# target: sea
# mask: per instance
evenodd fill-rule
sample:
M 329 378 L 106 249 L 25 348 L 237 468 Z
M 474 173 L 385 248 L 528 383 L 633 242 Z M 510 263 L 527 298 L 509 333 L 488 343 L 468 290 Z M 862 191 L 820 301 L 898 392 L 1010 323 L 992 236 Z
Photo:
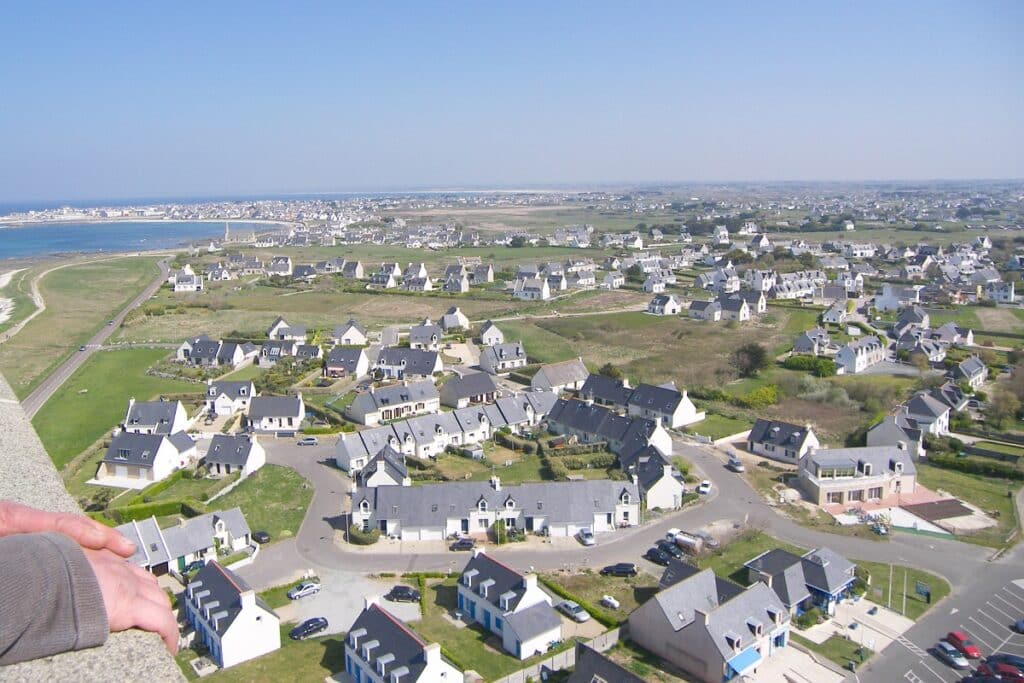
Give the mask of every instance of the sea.
M 192 244 L 201 245 L 224 234 L 224 222 L 161 221 L 147 222 L 118 221 L 114 222 L 78 222 L 34 224 L 12 226 L 0 224 L 0 262 L 10 259 L 30 259 L 62 254 L 107 252 L 116 253 L 175 248 Z M 240 222 L 228 222 L 233 235 L 274 230 L 274 225 Z

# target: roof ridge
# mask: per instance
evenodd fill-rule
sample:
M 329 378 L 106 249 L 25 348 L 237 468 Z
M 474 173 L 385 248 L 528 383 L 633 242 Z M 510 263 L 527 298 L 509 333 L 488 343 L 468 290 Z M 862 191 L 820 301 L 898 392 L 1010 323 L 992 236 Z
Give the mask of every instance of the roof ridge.
M 378 611 L 400 629 L 412 638 L 419 644 L 425 647 L 428 643 L 420 637 L 392 614 L 377 603 L 374 603 L 370 605 L 369 609 L 375 609 Z

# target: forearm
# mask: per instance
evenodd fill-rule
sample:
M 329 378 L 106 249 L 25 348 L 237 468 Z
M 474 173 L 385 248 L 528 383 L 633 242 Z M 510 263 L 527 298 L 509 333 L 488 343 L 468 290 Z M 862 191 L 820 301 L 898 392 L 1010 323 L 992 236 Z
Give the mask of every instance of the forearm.
M 102 593 L 92 568 L 78 544 L 66 536 L 56 533 L 16 534 L 0 539 L 0 666 L 66 651 L 96 646 L 105 641 L 109 629 Z

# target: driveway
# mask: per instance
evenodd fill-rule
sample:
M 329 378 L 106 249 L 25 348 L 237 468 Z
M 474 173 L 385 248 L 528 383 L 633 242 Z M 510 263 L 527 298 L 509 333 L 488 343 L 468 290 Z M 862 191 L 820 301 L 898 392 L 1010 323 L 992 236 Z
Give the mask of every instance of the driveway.
M 313 596 L 292 601 L 287 605 L 276 610 L 283 622 L 300 622 L 311 617 L 326 617 L 329 624 L 327 633 L 347 632 L 364 607 L 365 597 L 382 596 L 397 584 L 395 579 L 375 580 L 354 572 L 342 571 L 325 571 L 320 576 L 322 588 L 321 592 Z M 404 622 L 420 620 L 421 616 L 418 603 L 396 603 L 382 599 L 382 604 L 393 614 Z

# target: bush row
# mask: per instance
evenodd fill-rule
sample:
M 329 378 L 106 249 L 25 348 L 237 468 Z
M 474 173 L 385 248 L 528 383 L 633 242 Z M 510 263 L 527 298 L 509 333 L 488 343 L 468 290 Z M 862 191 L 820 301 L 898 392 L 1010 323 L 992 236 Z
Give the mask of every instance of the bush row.
M 117 524 L 121 524 L 155 516 L 159 517 L 176 514 L 180 514 L 190 518 L 203 514 L 207 511 L 206 506 L 191 497 L 181 500 L 171 500 L 131 505 L 107 510 L 105 514 Z
M 597 469 L 606 469 L 616 464 L 618 458 L 614 455 L 609 453 L 601 453 L 589 458 L 574 456 L 559 457 L 557 460 L 567 468 L 575 470 L 592 468 Z
M 379 540 L 381 531 L 377 528 L 373 528 L 368 532 L 364 532 L 361 527 L 354 524 L 349 527 L 349 541 L 355 545 L 371 545 L 375 543 Z
M 574 455 L 597 453 L 607 450 L 607 443 L 603 441 L 590 443 L 559 446 L 551 445 L 559 440 L 558 436 L 555 438 L 539 440 L 540 451 L 542 454 L 560 457 Z
M 742 408 L 750 409 L 763 408 L 775 404 L 778 400 L 778 386 L 771 384 L 752 391 L 742 396 L 733 396 L 717 388 L 701 387 L 696 387 L 689 392 L 691 397 L 708 401 L 721 401 Z
M 939 467 L 974 474 L 1016 480 L 1024 480 L 1024 470 L 1019 469 L 1016 465 L 998 460 L 984 460 L 958 457 L 954 455 L 932 453 L 928 455 L 928 462 Z
M 818 377 L 830 377 L 836 374 L 836 363 L 830 359 L 807 355 L 794 355 L 785 359 L 783 363 L 783 367 L 792 370 L 809 372 Z
M 532 441 L 528 441 L 500 431 L 494 435 L 494 441 L 500 445 L 515 451 L 522 451 L 527 454 L 533 454 L 538 451 L 538 447 L 536 443 Z
M 151 498 L 166 490 L 184 477 L 186 470 L 178 470 L 170 475 L 166 478 L 147 487 L 128 501 L 127 505 L 131 506 L 149 502 Z

